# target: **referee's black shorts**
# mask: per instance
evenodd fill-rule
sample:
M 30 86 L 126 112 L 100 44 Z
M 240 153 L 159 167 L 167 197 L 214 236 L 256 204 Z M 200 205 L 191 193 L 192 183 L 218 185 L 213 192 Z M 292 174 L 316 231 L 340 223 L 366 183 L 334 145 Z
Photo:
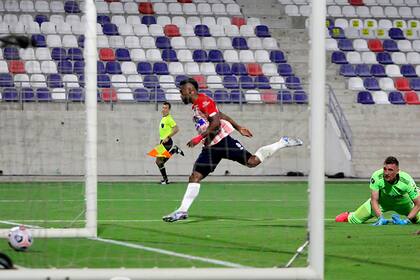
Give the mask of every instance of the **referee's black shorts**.
M 204 146 L 201 152 L 194 165 L 193 170 L 202 174 L 203 178 L 214 171 L 217 166 L 222 159 L 228 159 L 239 163 L 245 166 L 252 154 L 247 151 L 238 140 L 234 139 L 229 136 L 227 136 L 218 143 L 214 145 L 210 146 Z
M 173 145 L 173 141 L 172 138 L 169 138 L 169 139 L 166 143 L 162 143 L 162 139 L 160 142 L 162 144 L 163 144 L 163 145 L 168 152 L 169 152 Z

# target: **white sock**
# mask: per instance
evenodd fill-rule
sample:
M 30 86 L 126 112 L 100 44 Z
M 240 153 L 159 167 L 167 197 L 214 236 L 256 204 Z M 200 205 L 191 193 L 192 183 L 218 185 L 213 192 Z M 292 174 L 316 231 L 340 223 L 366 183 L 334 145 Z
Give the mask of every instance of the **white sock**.
M 260 160 L 262 162 L 267 158 L 271 156 L 280 149 L 285 147 L 286 146 L 283 141 L 279 141 L 269 145 L 264 146 L 259 148 L 255 154 Z
M 181 205 L 178 210 L 179 211 L 187 212 L 189 208 L 197 196 L 198 196 L 200 188 L 200 184 L 198 183 L 189 183 L 187 187 L 187 189 L 184 195 Z

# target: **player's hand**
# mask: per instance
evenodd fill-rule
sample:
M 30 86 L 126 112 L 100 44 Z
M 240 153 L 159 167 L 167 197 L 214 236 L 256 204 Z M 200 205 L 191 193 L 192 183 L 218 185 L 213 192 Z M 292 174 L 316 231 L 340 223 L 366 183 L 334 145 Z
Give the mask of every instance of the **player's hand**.
M 376 226 L 380 226 L 388 224 L 389 221 L 382 216 L 380 216 L 377 221 L 373 224 L 371 225 Z
M 242 136 L 251 137 L 254 135 L 252 133 L 248 128 L 244 127 L 240 127 L 239 131 Z
M 407 225 L 411 223 L 409 219 L 401 219 L 399 215 L 397 214 L 393 214 L 392 217 L 392 223 L 398 225 Z
M 201 142 L 203 138 L 204 137 L 200 134 L 196 136 L 190 140 L 187 144 L 187 146 L 191 148 L 195 146 Z

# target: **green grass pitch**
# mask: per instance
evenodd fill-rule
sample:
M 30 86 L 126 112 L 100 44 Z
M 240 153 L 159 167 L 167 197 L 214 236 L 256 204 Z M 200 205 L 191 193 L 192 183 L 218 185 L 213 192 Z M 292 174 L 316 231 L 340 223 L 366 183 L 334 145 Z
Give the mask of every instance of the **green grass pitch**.
M 44 268 L 58 267 L 65 268 L 83 267 L 100 268 L 114 268 L 121 267 L 134 268 L 223 267 L 227 264 L 255 267 L 267 267 L 284 266 L 306 239 L 308 198 L 306 182 L 235 182 L 221 183 L 203 182 L 199 196 L 191 208 L 189 220 L 169 224 L 161 221 L 162 216 L 171 212 L 178 206 L 186 187 L 186 183 L 176 183 L 164 186 L 153 183 L 98 183 L 98 232 L 100 238 L 122 242 L 126 245 L 143 246 L 135 248 L 88 239 L 48 239 L 36 238 L 33 245 L 27 253 L 15 252 L 8 247 L 6 240 L 0 240 L 0 250 L 10 256 L 16 264 L 23 267 Z M 373 227 L 369 224 L 361 225 L 338 224 L 332 220 L 338 213 L 356 208 L 370 196 L 367 183 L 331 183 L 326 184 L 325 231 L 325 263 L 326 279 L 417 279 L 420 274 L 420 236 L 413 234 L 420 229 L 418 225 Z M 79 183 L 0 183 L 0 228 L 10 228 L 12 223 L 22 223 L 43 227 L 80 227 L 83 219 L 83 185 Z M 292 266 L 305 267 L 307 255 L 303 254 Z M 166 251 L 151 251 L 144 248 L 149 248 Z M 217 264 L 211 260 L 222 261 Z M 187 258 L 175 254 L 184 254 Z

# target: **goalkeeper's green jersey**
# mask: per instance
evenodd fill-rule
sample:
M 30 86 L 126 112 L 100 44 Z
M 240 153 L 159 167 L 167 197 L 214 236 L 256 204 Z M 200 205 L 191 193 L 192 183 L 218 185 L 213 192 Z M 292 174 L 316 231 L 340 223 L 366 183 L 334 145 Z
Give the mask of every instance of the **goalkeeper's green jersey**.
M 379 191 L 379 195 L 380 199 L 390 200 L 399 200 L 408 198 L 412 200 L 416 199 L 419 195 L 419 190 L 415 182 L 411 176 L 407 172 L 400 171 L 397 175 L 395 182 L 392 184 L 384 180 L 383 169 L 379 169 L 373 173 L 371 178 L 370 185 L 370 189 L 373 190 Z

